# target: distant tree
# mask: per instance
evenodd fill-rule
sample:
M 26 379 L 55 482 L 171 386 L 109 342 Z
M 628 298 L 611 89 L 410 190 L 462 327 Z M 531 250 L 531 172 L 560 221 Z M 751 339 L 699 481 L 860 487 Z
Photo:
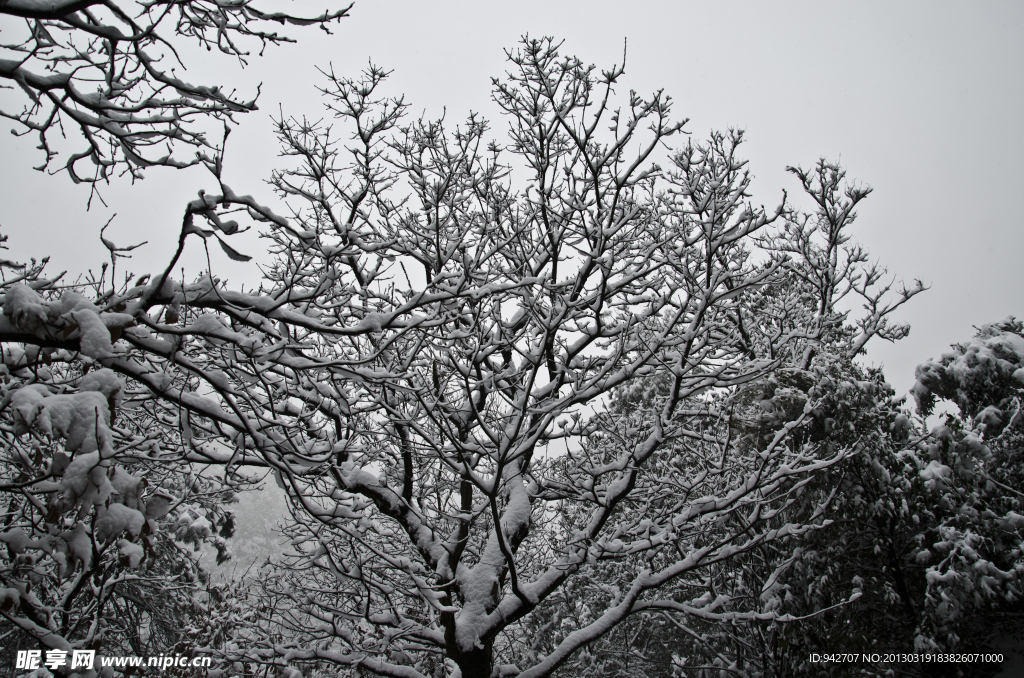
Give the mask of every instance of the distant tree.
M 826 388 L 815 417 L 830 445 L 853 444 L 857 452 L 818 476 L 806 489 L 811 497 L 833 496 L 825 515 L 831 523 L 790 540 L 783 549 L 769 550 L 731 562 L 722 575 L 763 613 L 738 630 L 734 625 L 702 624 L 698 643 L 662 630 L 663 645 L 691 658 L 717 653 L 751 675 L 849 675 L 850 666 L 825 667 L 806 661 L 809 654 L 825 648 L 839 652 L 924 652 L 993 651 L 995 641 L 1016 636 L 1024 626 L 1021 588 L 1024 523 L 1021 519 L 1022 441 L 1019 408 L 1024 347 L 1021 324 L 1012 318 L 981 327 L 973 340 L 919 366 L 914 393 L 920 414 L 930 416 L 938 399 L 948 400 L 960 409 L 930 431 L 906 412 L 879 372 L 840 362 L 827 371 L 814 389 Z M 958 665 L 919 664 L 900 668 L 908 675 L 995 675 L 998 665 Z M 855 668 L 862 675 L 889 675 L 894 665 L 864 664 Z M 782 395 L 791 402 L 794 395 L 776 388 L 774 402 Z M 770 380 L 780 382 L 781 371 Z
M 93 0 L 58 0 L 54 2 L 7 0 L 0 5 L 0 17 L 6 17 L 4 48 L 14 57 L 0 60 L 0 78 L 9 83 L 0 87 L 22 94 L 22 100 L 6 94 L 0 115 L 15 122 L 18 133 L 36 132 L 45 161 L 36 169 L 47 170 L 58 155 L 64 155 L 63 168 L 75 182 L 103 181 L 122 171 L 138 178 L 147 166 L 185 167 L 198 163 L 197 154 L 215 157 L 220 129 L 203 124 L 207 118 L 222 120 L 256 109 L 256 98 L 241 98 L 230 84 L 196 85 L 189 81 L 181 51 L 190 42 L 209 51 L 215 50 L 244 64 L 255 46 L 261 55 L 266 46 L 294 40 L 273 30 L 274 24 L 316 25 L 326 30 L 331 22 L 346 16 L 352 5 L 306 18 L 260 9 L 256 3 L 225 0 L 187 0 L 180 2 Z M 70 141 L 70 152 L 62 148 L 68 135 L 81 137 Z M 80 161 L 89 160 L 83 171 Z

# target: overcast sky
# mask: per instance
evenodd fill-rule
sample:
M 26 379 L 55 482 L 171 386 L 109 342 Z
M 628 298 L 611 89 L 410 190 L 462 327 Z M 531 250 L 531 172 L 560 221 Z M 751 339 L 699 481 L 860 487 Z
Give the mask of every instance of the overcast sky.
M 902 393 L 912 385 L 914 365 L 973 335 L 973 326 L 1012 315 L 1023 316 L 1024 218 L 1021 211 L 1024 150 L 1024 4 L 1017 2 L 628 2 L 425 2 L 360 0 L 329 37 L 319 30 L 291 31 L 300 43 L 270 50 L 239 75 L 233 65 L 200 54 L 186 54 L 190 82 L 236 84 L 247 95 L 262 81 L 261 111 L 241 117 L 229 145 L 226 180 L 235 190 L 273 201 L 263 182 L 277 159 L 268 117 L 281 106 L 286 114 L 321 117 L 317 65 L 355 76 L 370 60 L 394 72 L 387 91 L 405 95 L 414 112 L 460 121 L 471 109 L 495 120 L 489 78 L 505 73 L 504 47 L 514 47 L 522 34 L 564 38 L 563 51 L 604 68 L 621 62 L 624 42 L 628 42 L 626 72 L 621 91 L 665 89 L 696 139 L 713 129 L 745 128 L 755 202 L 775 206 L 784 188 L 796 195 L 796 181 L 783 170 L 788 165 L 810 166 L 821 156 L 842 161 L 851 177 L 876 189 L 862 205 L 855 237 L 900 279 L 921 279 L 932 288 L 913 300 L 899 317 L 913 326 L 910 337 L 899 344 L 873 346 L 867 360 L 885 365 L 889 381 Z M 102 192 L 108 204 L 85 211 L 87 190 L 62 176 L 47 177 L 29 169 L 41 161 L 31 138 L 0 137 L 0 227 L 10 238 L 11 258 L 51 255 L 53 269 L 75 272 L 100 265 L 106 255 L 97 237 L 101 225 L 118 213 L 107 234 L 122 245 L 149 240 L 128 265 L 142 271 L 157 269 L 174 246 L 185 202 L 200 188 L 214 188 L 201 171 L 150 171 L 141 184 L 116 183 Z M 259 272 L 211 251 L 215 270 L 235 281 L 252 280 Z M 249 233 L 232 240 L 240 250 L 259 255 L 259 241 Z M 195 251 L 189 265 L 200 266 L 200 251 Z

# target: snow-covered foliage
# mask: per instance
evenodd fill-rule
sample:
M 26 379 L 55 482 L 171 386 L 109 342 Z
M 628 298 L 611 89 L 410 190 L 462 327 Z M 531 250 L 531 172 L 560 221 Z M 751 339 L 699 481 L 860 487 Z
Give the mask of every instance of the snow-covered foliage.
M 939 360 L 930 360 L 918 367 L 913 392 L 919 411 L 930 415 L 937 399 L 950 401 L 959 408 L 961 417 L 989 437 L 996 437 L 1005 427 L 1014 427 L 1019 416 L 1020 392 L 1024 385 L 1024 326 L 1013 318 L 1008 318 L 1003 321 L 982 326 L 975 337 L 968 343 L 954 346 L 952 351 L 942 355 Z
M 830 496 L 823 527 L 751 552 L 722 565 L 707 581 L 708 599 L 723 599 L 720 619 L 663 619 L 623 626 L 618 636 L 591 652 L 592 662 L 629 667 L 620 675 L 640 675 L 649 670 L 703 675 L 698 667 L 725 667 L 744 676 L 848 675 L 848 666 L 825 667 L 807 661 L 809 654 L 826 647 L 836 652 L 949 652 L 980 649 L 1022 628 L 1021 578 L 1024 573 L 1024 523 L 1021 519 L 1022 431 L 1015 414 L 1022 391 L 1012 378 L 1020 355 L 1008 348 L 1020 345 L 1021 325 L 1012 319 L 982 327 L 973 341 L 919 367 L 915 393 L 929 410 L 937 397 L 953 401 L 961 410 L 930 431 L 895 396 L 880 374 L 844 360 L 822 362 L 828 351 L 819 351 L 811 372 L 780 370 L 765 382 L 759 402 L 767 412 L 785 411 L 813 392 L 819 402 L 807 433 L 831 446 L 852 446 L 856 453 L 817 475 L 785 515 L 789 521 L 800 521 Z M 893 665 L 858 665 L 859 675 L 887 675 Z M 978 413 L 995 411 L 1003 423 L 999 428 Z M 926 667 L 910 667 L 910 675 L 929 675 Z
M 194 605 L 206 618 L 186 625 L 232 676 L 271 670 L 355 671 L 398 676 L 539 676 L 590 666 L 600 642 L 645 619 L 691 634 L 697 625 L 792 621 L 778 603 L 795 539 L 822 528 L 834 491 L 820 491 L 823 477 L 863 450 L 863 435 L 836 435 L 835 396 L 866 389 L 847 367 L 870 338 L 902 336 L 887 315 L 922 288 L 893 290 L 848 237 L 854 207 L 868 191 L 846 187 L 840 168 L 821 162 L 814 172 L 795 171 L 816 207 L 806 217 L 784 204 L 769 212 L 749 201 L 750 176 L 737 153 L 742 134 L 720 134 L 664 154 L 684 125 L 671 119 L 667 96 L 616 98 L 622 67 L 599 73 L 545 40 L 528 40 L 510 54 L 510 74 L 493 89 L 508 124 L 508 140 L 500 145 L 476 115 L 452 131 L 441 121 L 404 121 L 405 103 L 379 95 L 385 75 L 372 67 L 360 82 L 330 76 L 324 93 L 338 127 L 283 117 L 277 124 L 284 155 L 296 163 L 271 178 L 292 213 L 286 218 L 222 184 L 219 159 L 205 161 L 220 185 L 186 206 L 178 249 L 163 272 L 114 285 L 103 277 L 75 291 L 36 279 L 7 284 L 0 336 L 16 380 L 7 386 L 10 448 L 35 470 L 11 479 L 25 539 L 67 543 L 64 578 L 101 567 L 121 581 L 153 560 L 148 543 L 217 542 L 227 486 L 246 485 L 254 468 L 269 472 L 289 496 L 291 547 L 274 570 L 248 592 L 211 591 Z M 228 236 L 240 228 L 231 212 L 262 222 L 274 259 L 259 289 L 231 290 L 210 273 L 189 284 L 171 276 L 187 238 Z M 52 530 L 41 516 L 57 500 L 63 517 Z M 717 652 L 712 661 L 736 670 L 740 656 Z M 865 312 L 848 316 L 839 306 L 860 296 Z M 763 565 L 749 577 L 730 576 L 751 561 Z M 164 591 L 179 592 L 160 571 Z
M 918 367 L 914 393 L 920 413 L 929 415 L 937 398 L 948 401 L 959 407 L 958 416 L 947 415 L 943 424 L 932 430 L 914 459 L 921 477 L 928 490 L 936 497 L 940 513 L 934 523 L 935 543 L 914 555 L 927 567 L 922 644 L 952 644 L 962 636 L 993 625 L 992 612 L 1020 615 L 1021 594 L 1024 587 L 1024 501 L 1024 424 L 1020 416 L 1024 385 L 1024 326 L 1013 317 L 981 327 L 970 343 L 954 346 L 951 352 Z
M 851 422 L 858 431 L 867 423 L 882 434 L 866 440 L 861 453 L 836 469 L 825 487 L 838 488 L 830 515 L 835 523 L 805 540 L 787 578 L 782 581 L 785 594 L 781 609 L 810 615 L 855 592 L 861 595 L 856 602 L 779 631 L 789 655 L 777 659 L 776 671 L 820 675 L 820 667 L 791 661 L 824 644 L 839 651 L 870 647 L 880 651 L 912 648 L 919 652 L 946 652 L 980 648 L 1021 627 L 1021 577 L 1024 572 L 1024 524 L 1021 520 L 1021 424 L 1014 416 L 1022 392 L 1012 378 L 1020 354 L 1008 347 L 1020 346 L 1020 324 L 1010 320 L 982 327 L 973 341 L 919 367 L 914 391 L 922 416 L 930 413 L 937 397 L 951 401 L 960 408 L 960 415 L 947 415 L 944 422 L 930 431 L 901 408 L 877 373 L 844 398 L 853 408 L 836 422 Z M 1002 418 L 998 425 L 983 412 Z
M 184 548 L 186 537 L 175 533 L 172 517 L 192 509 L 223 522 L 227 497 L 216 482 L 196 475 L 173 449 L 179 445 L 176 432 L 159 421 L 141 388 L 103 365 L 114 356 L 113 338 L 133 323 L 131 316 L 104 311 L 81 295 L 91 287 L 83 284 L 71 290 L 41 276 L 42 269 L 4 262 L 4 314 L 0 326 L 5 342 L 0 349 L 0 435 L 3 441 L 0 488 L 4 519 L 0 531 L 0 566 L 3 661 L 11 667 L 18 649 L 100 649 L 111 655 L 160 653 L 182 639 L 182 626 L 193 611 L 192 596 L 203 590 L 202 573 Z M 57 345 L 8 343 L 9 336 L 32 331 L 44 336 L 57 323 L 61 328 Z M 224 539 L 206 534 L 191 543 Z

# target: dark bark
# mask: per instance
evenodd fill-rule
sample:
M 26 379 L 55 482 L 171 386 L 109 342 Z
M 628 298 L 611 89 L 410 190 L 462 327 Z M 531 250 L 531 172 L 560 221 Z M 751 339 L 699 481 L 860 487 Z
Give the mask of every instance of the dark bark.
M 464 653 L 455 648 L 448 647 L 448 656 L 456 662 L 462 672 L 462 678 L 490 678 L 493 668 L 493 646 L 491 642 L 487 642 L 483 648 L 475 648 L 472 652 Z
M 463 678 L 490 678 L 493 668 L 493 639 L 482 640 L 483 647 L 476 647 L 470 652 L 463 652 L 455 638 L 456 623 L 454 614 L 449 612 L 441 614 L 440 620 L 445 629 L 445 656 L 455 662 L 459 668 Z

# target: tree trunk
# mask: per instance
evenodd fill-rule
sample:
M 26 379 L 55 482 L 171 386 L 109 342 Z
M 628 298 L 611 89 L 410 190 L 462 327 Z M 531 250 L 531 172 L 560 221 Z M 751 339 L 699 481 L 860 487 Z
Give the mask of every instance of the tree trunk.
M 490 678 L 493 668 L 493 649 L 492 645 L 489 641 L 482 650 L 478 648 L 468 653 L 459 653 L 458 656 L 448 655 L 454 660 L 461 670 L 462 678 Z
M 445 629 L 445 643 L 446 657 L 454 661 L 461 671 L 462 678 L 490 678 L 493 667 L 493 640 L 483 641 L 483 648 L 475 648 L 469 652 L 463 652 L 455 638 L 456 624 L 453 613 L 441 613 L 441 621 Z

